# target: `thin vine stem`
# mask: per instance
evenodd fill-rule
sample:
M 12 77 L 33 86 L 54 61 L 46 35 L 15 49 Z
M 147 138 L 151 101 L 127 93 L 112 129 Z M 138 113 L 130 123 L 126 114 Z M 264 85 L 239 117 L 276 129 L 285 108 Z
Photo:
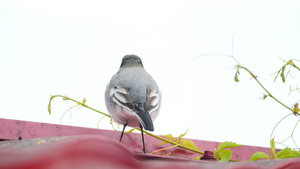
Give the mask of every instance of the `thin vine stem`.
M 66 110 L 63 114 L 60 120 L 60 124 L 62 124 L 63 117 L 65 116 L 68 111 L 70 111 L 71 114 L 71 109 L 76 108 L 74 107 L 78 107 L 78 105 L 74 105 L 76 106 L 73 106 Z
M 107 114 L 95 109 L 91 107 L 86 105 L 84 100 L 84 102 L 81 102 L 73 99 L 66 96 L 60 95 L 52 95 L 49 101 L 48 107 L 48 111 L 51 116 L 51 102 L 54 98 L 58 97 L 62 97 L 64 101 L 65 100 L 69 100 L 74 102 L 77 103 L 77 104 L 87 108 L 94 111 L 99 113 L 103 115 L 111 118 L 111 116 Z
M 287 115 L 280 120 L 275 126 L 272 131 L 270 138 L 271 141 L 273 137 L 273 134 L 278 125 L 286 118 L 294 113 L 291 113 Z
M 257 76 L 256 76 L 248 69 L 247 68 L 240 65 L 238 65 L 238 68 L 241 68 L 247 71 L 256 81 L 264 90 L 266 93 L 267 91 L 268 96 L 269 96 L 279 103 L 280 104 L 291 111 L 294 112 L 294 110 L 286 105 L 280 101 L 269 92 L 262 84 L 257 78 Z M 296 113 L 299 115 L 300 115 L 298 112 Z
M 293 129 L 291 136 L 293 140 L 293 141 L 297 148 L 299 148 L 295 141 L 293 136 L 294 134 L 294 132 L 297 126 L 300 121 L 300 119 L 299 119 Z
M 292 66 L 299 70 L 300 72 L 300 68 L 293 63 L 292 62 Z M 294 60 L 300 62 L 300 60 L 295 59 L 291 59 L 291 61 Z
M 80 105 L 89 109 L 97 112 L 103 115 L 111 118 L 111 116 L 107 114 L 93 108 L 85 104 L 85 100 L 82 102 L 75 100 L 66 96 L 60 95 L 55 95 L 51 96 L 51 97 L 49 101 L 48 108 L 49 115 L 50 114 L 51 116 L 51 102 L 54 98 L 59 97 L 63 98 L 63 100 L 69 100 L 74 102 Z M 149 132 L 144 130 L 144 134 L 145 133 L 153 137 L 166 142 L 174 145 L 181 148 L 203 155 L 204 153 L 204 152 L 194 149 L 187 147 L 177 143 L 164 138 L 153 134 Z M 140 131 L 142 130 L 139 128 L 134 128 L 136 129 Z
M 293 63 L 293 67 L 294 67 L 300 71 L 300 68 L 298 67 L 294 64 Z
M 174 148 L 178 147 L 176 146 L 178 145 L 173 145 L 173 146 L 160 149 L 150 152 L 153 153 L 158 154 L 158 152 L 168 150 Z

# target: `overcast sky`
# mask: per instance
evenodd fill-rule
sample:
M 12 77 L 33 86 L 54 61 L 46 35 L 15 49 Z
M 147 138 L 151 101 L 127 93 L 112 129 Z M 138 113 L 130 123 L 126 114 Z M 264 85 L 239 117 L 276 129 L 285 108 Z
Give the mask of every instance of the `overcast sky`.
M 260 146 L 269 146 L 270 135 L 277 122 L 290 112 L 270 98 L 264 100 L 260 99 L 265 92 L 259 86 L 245 71 L 240 70 L 240 83 L 235 83 L 234 78 L 236 62 L 231 57 L 212 54 L 232 55 L 244 66 L 252 70 L 271 93 L 284 103 L 291 106 L 300 100 L 297 90 L 288 96 L 290 84 L 294 89 L 299 82 L 300 72 L 293 69 L 285 84 L 279 79 L 274 83 L 272 73 L 278 71 L 284 63 L 279 57 L 286 59 L 300 59 L 300 1 L 238 1 L 155 1 L 128 0 L 100 1 L 0 1 L 0 103 L 0 117 L 4 118 L 53 123 L 59 124 L 63 113 L 75 103 L 64 102 L 60 99 L 54 100 L 52 106 L 52 115 L 48 115 L 47 108 L 50 95 L 66 95 L 77 100 L 87 99 L 87 105 L 107 113 L 104 101 L 104 93 L 106 85 L 119 68 L 122 57 L 127 54 L 135 54 L 141 57 L 145 68 L 156 80 L 163 94 L 161 111 L 155 123 L 155 134 L 173 134 L 175 137 L 189 129 L 186 138 L 214 141 L 232 141 L 242 144 Z M 101 115 L 84 108 L 76 108 L 64 116 L 62 124 L 96 128 Z M 298 117 L 290 116 L 275 129 L 276 141 L 281 141 L 290 135 Z M 107 117 L 100 122 L 99 128 L 112 129 Z M 300 145 L 300 135 L 295 134 L 295 138 Z M 288 141 L 289 147 L 295 147 Z M 298 127 L 295 133 L 299 133 Z

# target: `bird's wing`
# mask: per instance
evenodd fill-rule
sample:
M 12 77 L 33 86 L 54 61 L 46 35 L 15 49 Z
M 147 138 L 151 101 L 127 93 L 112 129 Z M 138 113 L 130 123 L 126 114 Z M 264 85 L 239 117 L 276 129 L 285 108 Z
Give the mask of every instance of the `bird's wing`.
M 112 100 L 119 105 L 119 106 L 124 107 L 130 110 L 134 110 L 134 106 L 132 101 L 130 97 L 130 94 L 129 90 L 123 87 L 119 86 L 111 88 L 110 93 L 110 97 L 112 97 Z
M 160 96 L 158 92 L 156 90 L 148 88 L 147 91 L 147 102 L 145 108 L 146 111 L 150 113 L 158 109 L 160 102 Z

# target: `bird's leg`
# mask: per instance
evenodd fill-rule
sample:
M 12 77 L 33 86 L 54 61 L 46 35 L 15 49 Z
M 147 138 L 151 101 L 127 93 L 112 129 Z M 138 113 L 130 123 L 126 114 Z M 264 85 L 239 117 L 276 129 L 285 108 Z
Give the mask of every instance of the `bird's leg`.
M 143 127 L 141 126 L 140 126 L 142 138 L 143 144 L 143 148 L 142 153 L 146 154 L 147 153 L 145 144 L 144 139 Z
M 123 126 L 123 129 L 121 134 L 120 141 L 121 142 L 125 129 L 127 125 L 127 123 L 126 122 Z

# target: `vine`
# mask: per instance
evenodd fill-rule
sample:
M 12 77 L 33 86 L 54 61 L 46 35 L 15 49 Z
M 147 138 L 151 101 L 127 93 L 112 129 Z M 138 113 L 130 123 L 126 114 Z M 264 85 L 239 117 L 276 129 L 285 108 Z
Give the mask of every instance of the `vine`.
M 285 104 L 278 99 L 266 89 L 264 85 L 258 80 L 257 76 L 253 73 L 247 68 L 243 66 L 231 55 L 225 55 L 233 58 L 238 64 L 235 68 L 236 68 L 236 72 L 234 78 L 235 82 L 239 82 L 239 77 L 241 69 L 245 70 L 261 87 L 267 94 L 263 94 L 263 99 L 270 97 L 278 103 L 292 112 L 281 119 L 276 125 L 273 130 L 271 134 L 270 142 L 271 150 L 271 156 L 270 156 L 263 152 L 254 153 L 250 159 L 250 161 L 264 159 L 274 159 L 285 158 L 300 157 L 300 153 L 287 147 L 275 154 L 275 147 L 276 143 L 272 137 L 275 129 L 278 125 L 281 122 L 287 117 L 291 115 L 300 116 L 299 101 L 290 107 Z M 172 144 L 172 146 L 165 148 L 159 149 L 152 152 L 157 154 L 158 152 L 171 149 L 177 147 L 203 155 L 205 153 L 201 149 L 197 147 L 193 141 L 182 138 L 187 134 L 188 130 L 183 134 L 182 133 L 179 137 L 175 137 L 170 134 L 158 136 L 146 131 L 143 131 L 147 134 L 153 137 L 163 141 L 163 142 L 158 145 L 168 144 L 166 143 Z M 97 122 L 97 128 L 100 121 L 105 117 L 110 118 L 111 124 L 114 130 L 118 130 L 119 129 L 119 125 L 111 119 L 111 116 L 87 105 L 85 97 L 82 102 L 76 100 L 66 96 L 60 95 L 54 95 L 50 97 L 48 107 L 48 111 L 51 116 L 51 103 L 54 98 L 61 98 L 65 101 L 69 100 L 78 104 L 66 110 L 61 118 L 61 122 L 65 114 L 73 108 L 81 106 L 87 108 L 103 115 L 105 115 Z M 233 161 L 235 160 L 231 160 L 232 152 L 227 148 L 232 148 L 242 146 L 233 142 L 224 142 L 219 145 L 218 149 L 213 150 L 215 158 L 222 162 Z M 299 60 L 293 59 L 286 61 L 282 59 L 285 63 L 276 73 L 277 73 L 274 79 L 274 82 L 280 74 L 281 78 L 284 84 L 287 77 L 290 73 L 292 67 L 300 71 L 300 68 L 292 61 L 296 61 L 300 62 Z M 293 137 L 295 129 L 300 121 L 298 120 L 290 136 L 286 139 L 277 144 L 282 144 L 291 137 L 294 143 L 298 147 Z M 290 91 L 289 95 L 292 91 L 300 91 L 297 87 L 293 89 L 290 86 Z M 134 128 L 125 133 L 129 133 L 135 130 L 142 130 L 138 128 Z M 115 128 L 113 124 L 117 124 L 117 129 Z M 194 158 L 200 160 L 201 156 Z M 287 73 L 286 72 L 286 67 L 289 67 Z M 200 56 L 208 55 L 209 54 L 204 54 Z

